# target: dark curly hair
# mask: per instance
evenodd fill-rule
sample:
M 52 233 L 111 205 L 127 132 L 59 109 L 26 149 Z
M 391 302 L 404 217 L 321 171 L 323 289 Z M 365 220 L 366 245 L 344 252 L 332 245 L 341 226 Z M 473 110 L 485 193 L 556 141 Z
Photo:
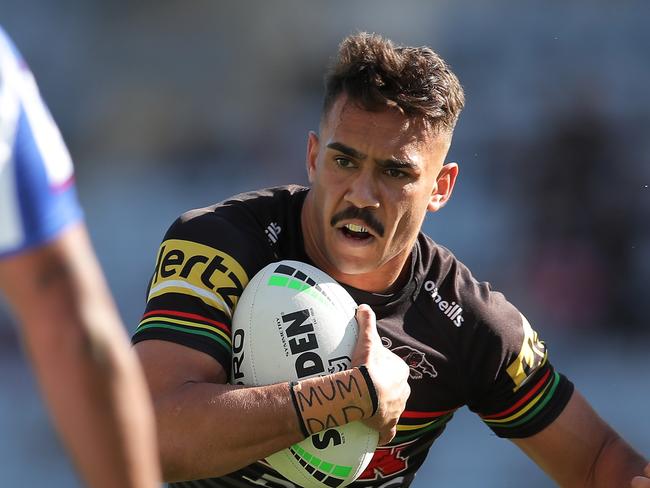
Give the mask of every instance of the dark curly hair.
M 437 131 L 447 131 L 451 133 L 464 106 L 464 95 L 463 90 L 457 78 L 442 58 L 428 47 L 415 47 L 395 46 L 393 42 L 379 35 L 362 32 L 348 37 L 340 43 L 338 56 L 325 76 L 325 94 L 323 108 L 323 117 L 328 113 L 340 93 L 345 93 L 362 108 L 369 111 L 379 111 L 391 107 L 396 107 L 408 117 L 421 118 Z

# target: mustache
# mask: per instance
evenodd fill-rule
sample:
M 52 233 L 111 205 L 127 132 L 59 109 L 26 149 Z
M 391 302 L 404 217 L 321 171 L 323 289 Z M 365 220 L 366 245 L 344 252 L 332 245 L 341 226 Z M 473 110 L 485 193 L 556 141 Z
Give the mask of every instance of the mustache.
M 333 227 L 342 220 L 351 219 L 363 221 L 365 227 L 369 228 L 382 238 L 384 234 L 384 227 L 370 210 L 363 208 L 359 208 L 351 206 L 334 215 L 331 219 L 330 223 Z

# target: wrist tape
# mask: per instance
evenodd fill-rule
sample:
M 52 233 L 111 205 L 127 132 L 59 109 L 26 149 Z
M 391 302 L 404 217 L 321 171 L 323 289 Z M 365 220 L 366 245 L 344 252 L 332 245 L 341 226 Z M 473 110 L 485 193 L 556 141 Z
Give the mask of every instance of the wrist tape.
M 308 379 L 301 382 L 290 382 L 289 387 L 292 399 L 302 431 L 306 437 L 324 429 L 341 426 L 347 423 L 368 418 L 376 413 L 378 405 L 377 391 L 366 367 L 362 365 L 336 374 Z

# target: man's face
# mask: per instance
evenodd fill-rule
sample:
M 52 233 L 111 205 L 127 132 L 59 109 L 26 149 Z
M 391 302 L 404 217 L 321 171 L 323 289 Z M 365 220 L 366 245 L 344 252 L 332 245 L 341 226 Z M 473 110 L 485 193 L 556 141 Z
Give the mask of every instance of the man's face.
M 307 162 L 308 175 L 311 187 L 303 217 L 303 227 L 307 251 L 316 264 L 334 276 L 375 273 L 390 269 L 400 271 L 409 256 L 427 211 L 437 211 L 450 196 L 457 173 L 457 166 L 453 164 L 442 166 L 452 138 L 447 134 L 436 134 L 420 122 L 411 120 L 394 108 L 379 112 L 367 112 L 341 95 L 322 122 L 319 136 L 313 133 L 309 135 Z

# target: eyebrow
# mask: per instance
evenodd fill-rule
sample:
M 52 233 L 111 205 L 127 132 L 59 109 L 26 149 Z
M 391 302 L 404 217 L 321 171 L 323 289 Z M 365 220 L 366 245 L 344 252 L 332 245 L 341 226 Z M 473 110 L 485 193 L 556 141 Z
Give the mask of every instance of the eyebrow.
M 418 165 L 407 159 L 387 158 L 389 159 L 382 159 L 376 160 L 377 164 L 385 168 L 393 168 L 418 169 Z M 326 147 L 343 153 L 356 159 L 362 160 L 367 158 L 366 154 L 344 144 L 339 142 L 331 142 Z
M 368 158 L 366 154 L 339 142 L 331 142 L 326 147 L 343 153 L 356 159 L 363 159 Z
M 392 158 L 387 159 L 376 160 L 377 164 L 384 168 L 397 168 L 417 170 L 419 166 L 413 162 L 409 160 L 400 159 Z

